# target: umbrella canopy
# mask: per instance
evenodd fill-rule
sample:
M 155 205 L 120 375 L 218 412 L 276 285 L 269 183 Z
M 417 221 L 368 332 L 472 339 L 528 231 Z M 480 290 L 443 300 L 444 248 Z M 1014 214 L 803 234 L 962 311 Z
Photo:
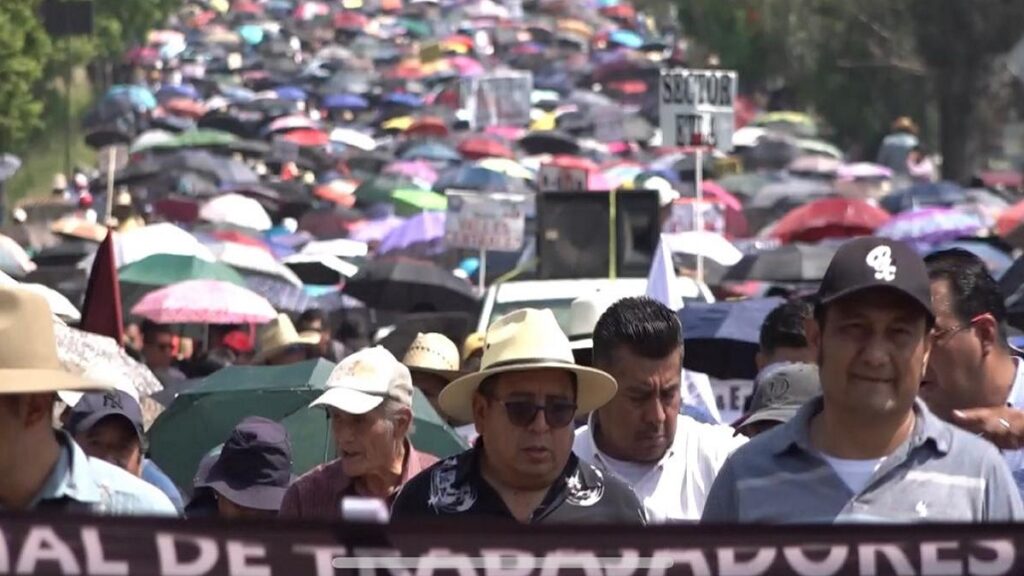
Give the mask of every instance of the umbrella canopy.
M 18 243 L 8 236 L 0 234 L 0 271 L 18 277 L 24 276 L 37 268 L 26 251 Z
M 265 323 L 276 318 L 277 313 L 265 298 L 245 288 L 233 283 L 213 280 L 191 280 L 173 284 L 148 294 L 130 310 L 132 314 L 163 324 L 236 324 Z
M 272 254 L 265 249 L 235 242 L 222 242 L 212 245 L 212 251 L 220 261 L 241 271 L 266 275 L 280 278 L 296 286 L 301 286 L 302 282 L 291 270 L 276 260 Z
M 1021 201 L 1007 209 L 998 217 L 995 227 L 995 232 L 1001 237 L 1011 244 L 1018 247 L 1024 246 L 1024 226 L 1020 225 L 1024 222 L 1024 201 Z
M 392 195 L 392 199 L 396 213 L 406 216 L 410 216 L 423 211 L 445 211 L 447 208 L 447 198 L 443 195 L 424 190 L 412 189 L 402 189 L 395 191 Z
M 684 357 L 684 367 L 720 379 L 753 379 L 758 373 L 755 357 L 759 349 L 760 328 L 766 316 L 785 300 L 778 298 L 764 298 L 708 303 L 689 303 L 678 312 L 683 328 L 683 337 L 687 353 Z
M 232 193 L 216 197 L 208 202 L 200 208 L 200 218 L 209 222 L 223 224 L 260 231 L 268 230 L 273 226 L 273 222 L 261 204 L 255 200 L 239 194 Z
M 407 160 L 421 160 L 437 162 L 459 162 L 462 158 L 458 151 L 440 141 L 428 141 L 410 147 L 400 154 L 400 158 Z
M 340 284 L 358 273 L 359 267 L 336 256 L 328 254 L 294 254 L 284 259 L 283 263 L 299 277 L 303 282 L 313 285 L 336 285 Z
M 216 280 L 228 282 L 241 286 L 245 286 L 244 280 L 239 273 L 225 264 L 203 260 L 192 256 L 157 254 L 121 268 L 117 271 L 121 282 L 149 286 L 165 286 L 189 280 Z
M 179 395 L 156 421 L 149 433 L 151 458 L 179 485 L 188 486 L 202 456 L 225 440 L 238 421 L 248 416 L 260 416 L 280 422 L 288 431 L 293 447 L 293 472 L 298 475 L 335 457 L 328 420 L 321 409 L 311 409 L 307 406 L 321 394 L 334 365 L 326 360 L 319 359 L 280 367 L 233 366 L 218 371 Z M 413 404 L 414 428 L 409 440 L 415 448 L 442 457 L 460 452 L 467 447 L 459 436 L 445 424 L 418 390 L 414 390 Z
M 497 139 L 484 136 L 472 136 L 463 140 L 458 146 L 457 150 L 464 158 L 473 160 L 493 157 L 498 158 L 506 158 L 510 159 L 514 158 L 514 154 L 508 146 Z
M 212 262 L 217 259 L 211 251 L 190 233 L 172 223 L 158 223 L 116 234 L 114 238 L 115 258 L 118 267 L 129 265 L 157 254 L 171 254 L 192 257 Z
M 412 217 L 407 221 L 386 235 L 377 249 L 377 255 L 383 255 L 394 252 L 402 252 L 408 255 L 425 256 L 435 255 L 444 251 L 445 247 L 443 242 L 445 233 L 446 212 L 433 211 L 421 213 Z
M 131 357 L 117 341 L 111 338 L 77 329 L 58 323 L 54 323 L 54 328 L 57 346 L 58 357 L 65 370 L 78 374 L 83 374 L 96 366 L 102 366 L 105 371 L 112 371 L 132 384 L 140 397 L 149 396 L 163 389 L 158 379 L 147 366 Z
M 798 244 L 786 245 L 778 248 L 745 256 L 725 274 L 723 281 L 747 281 L 751 280 L 781 283 L 817 282 L 822 279 L 833 256 L 838 248 L 838 243 L 814 244 Z
M 17 286 L 21 289 L 33 292 L 43 297 L 46 301 L 53 315 L 63 320 L 76 323 L 80 321 L 82 317 L 80 311 L 71 302 L 67 297 L 46 285 L 35 283 L 22 283 Z
M 294 314 L 299 314 L 311 309 L 317 309 L 328 313 L 342 309 L 365 308 L 363 304 L 357 300 L 337 291 L 319 295 L 311 294 L 308 289 L 297 287 L 281 280 L 265 276 L 251 276 L 246 279 L 247 284 L 251 290 L 263 296 L 279 311 Z
M 772 227 L 770 235 L 785 242 L 803 241 L 812 242 L 827 238 L 844 238 L 870 234 L 890 219 L 889 213 L 865 201 L 842 198 L 824 198 L 799 207 L 789 212 Z
M 901 213 L 897 215 L 876 230 L 875 235 L 909 242 L 922 246 L 931 246 L 965 237 L 974 237 L 985 229 L 985 225 L 977 215 L 950 208 L 929 207 Z
M 528 134 L 519 140 L 519 146 L 529 154 L 533 155 L 542 154 L 557 154 L 578 155 L 580 151 L 580 147 L 577 139 L 563 132 L 551 130 L 553 131 L 541 131 Z
M 310 241 L 301 249 L 300 253 L 307 255 L 330 255 L 342 258 L 361 258 L 367 256 L 368 252 L 368 247 L 367 243 L 359 240 L 348 238 L 339 238 L 339 239 L 319 241 Z
M 401 311 L 474 311 L 478 306 L 478 298 L 471 286 L 448 271 L 430 263 L 404 259 L 382 259 L 369 262 L 361 268 L 358 274 L 346 283 L 344 291 L 372 308 Z
M 406 221 L 406 218 L 391 215 L 383 218 L 362 221 L 353 225 L 349 232 L 349 238 L 367 243 L 376 241 L 380 241 L 391 231 L 399 226 Z
M 377 145 L 372 136 L 356 130 L 348 128 L 336 128 L 329 133 L 330 142 L 344 145 L 366 151 L 371 151 L 375 149 Z
M 931 183 L 920 183 L 904 189 L 896 191 L 884 197 L 880 201 L 881 206 L 893 214 L 927 206 L 950 207 L 967 203 L 967 192 L 956 183 L 945 181 Z
M 56 221 L 51 224 L 51 231 L 57 234 L 70 237 L 99 243 L 103 241 L 107 234 L 107 227 L 80 216 L 66 216 Z

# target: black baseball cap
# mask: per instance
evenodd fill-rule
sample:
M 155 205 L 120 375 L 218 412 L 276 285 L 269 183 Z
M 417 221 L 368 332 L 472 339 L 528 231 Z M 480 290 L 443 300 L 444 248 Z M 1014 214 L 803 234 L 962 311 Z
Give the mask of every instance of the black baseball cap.
M 904 294 L 920 305 L 930 319 L 935 320 L 931 305 L 930 280 L 923 258 L 909 245 L 900 241 L 877 237 L 862 237 L 845 242 L 834 255 L 820 285 L 816 300 L 819 305 L 825 305 L 860 291 L 875 288 L 887 288 Z
M 119 390 L 109 390 L 111 391 L 86 393 L 75 405 L 67 422 L 66 429 L 74 436 L 87 432 L 103 419 L 110 417 L 121 417 L 127 420 L 135 430 L 141 442 L 144 434 L 142 410 L 138 401 L 126 392 Z

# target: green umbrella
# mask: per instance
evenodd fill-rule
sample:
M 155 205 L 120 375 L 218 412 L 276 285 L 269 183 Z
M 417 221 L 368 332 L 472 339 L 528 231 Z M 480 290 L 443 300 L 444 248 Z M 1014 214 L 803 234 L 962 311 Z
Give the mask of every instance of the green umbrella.
M 396 214 L 403 216 L 411 216 L 423 211 L 445 211 L 447 208 L 447 198 L 443 195 L 430 191 L 414 189 L 401 189 L 392 192 L 392 203 L 394 204 Z
M 168 141 L 157 142 L 139 147 L 133 147 L 132 153 L 153 149 L 209 148 L 208 147 L 226 146 L 237 141 L 238 137 L 230 133 L 220 130 L 203 128 L 183 132 Z
M 128 284 L 136 284 L 149 287 L 161 287 L 188 280 L 202 279 L 226 281 L 243 287 L 247 286 L 242 276 L 231 267 L 219 262 L 211 262 L 192 256 L 161 254 L 156 254 L 123 267 L 118 272 L 120 282 Z
M 379 203 L 390 203 L 392 200 L 392 194 L 397 190 L 411 187 L 412 183 L 408 180 L 396 176 L 387 175 L 369 179 L 361 183 L 354 192 L 357 199 L 366 204 Z
M 235 425 L 246 416 L 256 415 L 276 420 L 288 430 L 292 442 L 293 472 L 298 475 L 335 457 L 327 418 L 324 409 L 308 407 L 322 392 L 334 364 L 325 360 L 312 360 L 303 363 L 276 367 L 237 366 L 226 368 L 210 376 L 176 398 L 149 431 L 151 458 L 180 486 L 189 486 L 202 456 L 226 439 Z M 419 450 L 441 457 L 446 457 L 464 450 L 467 444 L 437 415 L 420 391 L 415 389 L 413 398 L 414 430 L 409 440 Z

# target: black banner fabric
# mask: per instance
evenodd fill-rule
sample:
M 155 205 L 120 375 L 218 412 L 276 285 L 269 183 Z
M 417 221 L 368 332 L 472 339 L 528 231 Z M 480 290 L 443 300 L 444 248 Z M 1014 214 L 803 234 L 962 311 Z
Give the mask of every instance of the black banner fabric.
M 665 526 L 642 529 L 610 526 L 563 526 L 525 527 L 468 523 L 427 524 L 389 527 L 256 521 L 232 522 L 23 515 L 4 515 L 0 517 L 0 574 L 158 575 L 321 576 L 340 574 L 414 576 L 521 576 L 573 574 L 595 576 L 702 575 L 753 576 L 791 574 L 810 576 L 887 574 L 937 576 L 963 574 L 1019 576 L 1024 573 L 1024 529 L 1008 525 L 754 526 Z

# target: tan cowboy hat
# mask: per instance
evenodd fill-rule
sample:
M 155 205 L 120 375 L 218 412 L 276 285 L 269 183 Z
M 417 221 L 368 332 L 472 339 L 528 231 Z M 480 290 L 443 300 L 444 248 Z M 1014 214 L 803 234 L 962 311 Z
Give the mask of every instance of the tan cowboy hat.
M 510 313 L 496 320 L 487 331 L 480 371 L 459 378 L 444 388 L 439 397 L 439 405 L 448 416 L 461 421 L 472 421 L 472 396 L 482 381 L 490 376 L 506 372 L 546 369 L 561 369 L 574 373 L 577 379 L 577 415 L 588 413 L 602 406 L 614 397 L 617 387 L 614 378 L 602 371 L 577 365 L 568 341 L 551 310 L 522 309 Z
M 72 374 L 63 369 L 58 357 L 53 325 L 54 320 L 46 300 L 38 294 L 16 287 L 0 287 L 0 343 L 0 394 L 28 394 L 74 390 L 88 391 L 108 389 L 108 385 L 77 375 Z
M 288 316 L 282 313 L 273 321 L 266 326 L 260 331 L 258 343 L 258 353 L 253 357 L 252 364 L 259 364 L 292 346 L 313 346 L 319 344 L 322 337 L 320 333 L 314 332 L 308 332 L 298 333 L 294 325 Z
M 458 347 L 444 335 L 437 333 L 418 333 L 416 338 L 410 346 L 403 358 L 402 362 L 412 373 L 419 372 L 434 374 L 450 381 L 462 375 L 459 369 L 460 359 Z

